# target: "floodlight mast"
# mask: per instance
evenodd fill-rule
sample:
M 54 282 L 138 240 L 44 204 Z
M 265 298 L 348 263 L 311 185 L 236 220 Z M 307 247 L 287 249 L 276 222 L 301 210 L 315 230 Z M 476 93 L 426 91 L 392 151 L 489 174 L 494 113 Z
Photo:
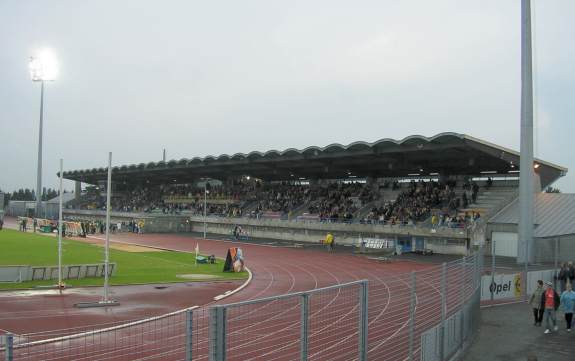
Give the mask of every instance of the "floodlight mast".
M 63 225 L 63 217 L 62 213 L 63 203 L 63 159 L 60 159 L 59 187 L 59 211 L 58 234 L 58 288 L 61 294 L 64 285 L 62 279 L 62 247 Z
M 30 58 L 29 65 L 30 74 L 32 82 L 41 82 L 41 88 L 40 114 L 39 129 L 38 154 L 37 176 L 36 199 L 36 208 L 35 215 L 36 219 L 40 215 L 42 196 L 42 167 L 43 123 L 44 93 L 45 81 L 53 81 L 56 79 L 57 71 L 57 63 L 54 54 L 48 49 L 42 49 L 37 55 Z
M 521 138 L 520 147 L 520 168 L 519 191 L 519 215 L 518 234 L 519 238 L 518 247 L 518 263 L 524 263 L 526 273 L 528 270 L 528 264 L 534 260 L 533 245 L 534 201 L 534 177 L 533 154 L 533 90 L 532 71 L 531 0 L 522 0 L 521 5 L 521 117 L 520 122 L 521 126 L 520 134 Z
M 111 182 L 112 170 L 111 166 L 112 162 L 112 152 L 109 152 L 108 167 L 107 182 L 106 205 L 106 224 L 105 251 L 105 258 L 104 269 L 105 273 L 104 280 L 104 290 L 103 303 L 110 303 L 111 301 L 109 298 L 109 242 L 110 224 L 111 202 L 112 184 Z

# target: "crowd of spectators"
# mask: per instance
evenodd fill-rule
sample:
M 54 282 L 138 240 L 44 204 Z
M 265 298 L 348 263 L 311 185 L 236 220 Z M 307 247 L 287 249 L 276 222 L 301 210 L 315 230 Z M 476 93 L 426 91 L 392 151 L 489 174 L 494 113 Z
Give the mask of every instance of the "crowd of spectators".
M 351 222 L 359 217 L 358 210 L 367 209 L 366 205 L 374 204 L 367 214 L 362 211 L 361 223 L 395 224 L 410 225 L 430 219 L 433 226 L 440 226 L 465 223 L 479 218 L 478 212 L 464 213 L 458 212 L 477 200 L 479 188 L 474 182 L 465 181 L 457 193 L 455 181 L 439 182 L 435 181 L 402 183 L 388 181 L 375 187 L 362 182 L 334 182 L 323 185 L 312 185 L 293 182 L 272 182 L 264 184 L 260 181 L 243 179 L 226 184 L 172 184 L 160 186 L 142 186 L 122 191 L 115 192 L 112 202 L 113 211 L 134 212 L 152 212 L 166 214 L 178 214 L 203 215 L 205 206 L 205 214 L 212 216 L 235 217 L 249 216 L 258 218 L 270 212 L 288 217 L 293 211 L 307 205 L 308 214 L 322 221 L 337 222 Z M 83 208 L 105 210 L 105 198 L 96 186 L 85 191 L 82 202 L 74 205 Z M 391 188 L 394 199 L 384 200 L 383 194 L 391 194 L 381 190 Z
M 348 222 L 352 221 L 356 212 L 366 204 L 376 199 L 377 194 L 364 183 L 353 182 L 351 183 L 331 183 L 326 187 L 320 189 L 317 193 L 319 200 L 313 204 L 309 206 L 308 210 L 310 214 L 318 214 L 320 221 L 340 222 L 338 221 Z
M 440 219 L 446 222 L 459 221 L 457 214 L 458 209 L 467 207 L 468 204 L 465 191 L 461 197 L 457 196 L 455 191 L 456 183 L 451 181 L 443 183 L 433 181 L 429 182 L 419 182 L 411 181 L 408 186 L 407 189 L 398 194 L 395 200 L 386 202 L 372 208 L 368 215 L 361 220 L 362 223 L 398 224 L 411 225 L 428 219 L 432 214 L 433 209 L 441 213 Z M 394 183 L 393 189 L 398 189 Z M 466 222 L 462 218 L 461 222 Z
M 256 200 L 257 204 L 253 212 L 256 217 L 266 212 L 279 212 L 283 214 L 286 214 L 298 207 L 309 202 L 315 197 L 317 192 L 311 189 L 311 187 L 302 185 L 291 185 L 286 183 L 282 184 L 259 187 L 256 191 L 253 198 Z

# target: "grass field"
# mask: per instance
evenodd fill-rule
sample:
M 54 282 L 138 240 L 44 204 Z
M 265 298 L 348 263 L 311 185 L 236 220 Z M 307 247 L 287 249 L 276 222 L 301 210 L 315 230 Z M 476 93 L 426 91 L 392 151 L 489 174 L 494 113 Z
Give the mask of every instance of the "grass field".
M 132 252 L 110 249 L 110 262 L 116 263 L 116 271 L 110 280 L 112 285 L 177 282 L 187 282 L 192 281 L 176 276 L 190 274 L 207 276 L 203 279 L 247 279 L 247 272 L 237 273 L 223 273 L 223 260 L 218 260 L 216 264 L 199 264 L 195 266 L 195 255 L 190 253 L 167 251 L 139 252 Z M 50 266 L 57 265 L 57 238 L 52 236 L 20 232 L 13 230 L 5 229 L 0 232 L 0 265 L 29 265 Z M 63 264 L 77 264 L 102 263 L 104 258 L 104 251 L 103 247 L 78 241 L 63 239 Z M 54 279 L 45 281 L 34 281 L 18 283 L 0 283 L 0 289 L 6 289 L 29 288 L 41 285 L 54 285 Z M 63 281 L 68 285 L 75 286 L 94 286 L 103 284 L 103 278 L 87 278 Z

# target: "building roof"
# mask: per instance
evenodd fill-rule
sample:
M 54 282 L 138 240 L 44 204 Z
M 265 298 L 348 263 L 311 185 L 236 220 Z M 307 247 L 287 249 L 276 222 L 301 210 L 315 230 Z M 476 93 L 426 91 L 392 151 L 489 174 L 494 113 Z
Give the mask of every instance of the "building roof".
M 66 192 L 68 193 L 63 193 L 63 197 L 62 201 L 64 205 L 65 204 L 75 198 L 75 194 L 70 192 Z M 53 204 L 54 203 L 59 203 L 59 200 L 60 196 L 57 196 L 47 201 L 47 203 Z
M 545 238 L 566 235 L 575 234 L 575 194 L 551 193 L 537 193 L 535 200 L 535 209 L 534 222 L 536 225 L 534 232 L 534 237 L 541 238 Z M 488 221 L 489 224 L 518 224 L 519 220 L 519 210 L 518 199 L 515 200 Z
M 211 156 L 117 166 L 112 168 L 113 182 L 164 184 L 168 182 L 186 183 L 201 178 L 210 178 L 224 180 L 229 177 L 247 175 L 266 180 L 315 179 L 333 179 L 353 177 L 405 177 L 417 175 L 426 176 L 439 174 L 454 175 L 480 175 L 483 171 L 506 175 L 517 172 L 519 168 L 519 153 L 509 149 L 463 134 L 447 132 L 430 137 L 413 135 L 400 140 L 385 138 L 371 143 L 360 141 L 345 145 L 334 143 L 323 147 L 311 146 L 301 149 L 290 148 L 282 151 L 272 150 L 265 152 L 254 151 L 247 154 L 241 153 L 230 155 Z M 107 176 L 107 168 L 95 168 L 64 172 L 64 178 L 94 184 L 105 181 Z M 566 173 L 566 168 L 541 160 L 536 160 L 540 165 L 537 171 L 541 175 L 541 186 L 547 186 Z

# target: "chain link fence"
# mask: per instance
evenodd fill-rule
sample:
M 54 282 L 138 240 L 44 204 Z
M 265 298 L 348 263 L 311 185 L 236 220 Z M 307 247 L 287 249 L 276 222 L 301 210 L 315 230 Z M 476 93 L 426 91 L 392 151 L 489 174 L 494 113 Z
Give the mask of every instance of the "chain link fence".
M 65 330 L 23 335 L 4 335 L 0 352 L 0 360 L 198 360 L 213 361 L 236 360 L 410 360 L 448 360 L 461 353 L 472 338 L 478 325 L 483 255 L 481 251 L 468 257 L 405 274 L 389 274 L 383 265 L 380 272 L 364 274 L 366 279 L 308 291 L 204 308 L 192 308 L 161 316 L 124 324 L 110 325 L 93 330 Z

